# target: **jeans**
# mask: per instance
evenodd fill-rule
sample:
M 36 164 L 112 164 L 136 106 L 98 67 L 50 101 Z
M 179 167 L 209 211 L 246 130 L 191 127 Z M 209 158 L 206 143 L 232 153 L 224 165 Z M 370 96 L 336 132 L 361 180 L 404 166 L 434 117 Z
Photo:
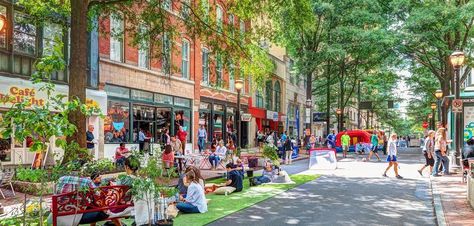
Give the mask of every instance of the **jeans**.
M 253 178 L 254 184 L 256 185 L 260 185 L 264 183 L 268 183 L 271 182 L 270 178 L 269 178 L 265 176 L 261 176 Z
M 216 155 L 211 155 L 210 157 L 209 155 L 209 160 L 211 164 L 212 167 L 216 167 L 216 169 L 218 165 L 220 160 L 220 157 Z
M 176 206 L 179 211 L 185 213 L 200 213 L 199 209 L 195 206 L 189 203 L 183 202 L 179 202 Z
M 291 150 L 287 151 L 289 150 L 285 151 L 285 164 L 291 164 L 292 162 L 292 157 L 293 151 Z
M 199 137 L 198 140 L 198 144 L 199 152 L 202 152 L 205 148 L 205 137 Z
M 443 165 L 444 172 L 445 174 L 449 174 L 449 158 L 448 160 L 447 156 L 442 156 L 441 151 L 439 150 L 435 150 L 435 161 L 433 169 L 432 175 L 437 175 L 439 170 L 440 163 L 444 164 Z
M 117 167 L 123 168 L 124 167 L 125 157 L 123 157 L 118 159 L 117 158 L 116 163 Z

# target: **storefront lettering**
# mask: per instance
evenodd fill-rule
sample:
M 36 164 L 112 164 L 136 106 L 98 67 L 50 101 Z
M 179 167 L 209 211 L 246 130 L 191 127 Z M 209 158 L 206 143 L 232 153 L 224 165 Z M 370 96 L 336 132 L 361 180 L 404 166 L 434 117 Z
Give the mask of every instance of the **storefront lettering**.
M 29 103 L 28 106 L 34 105 L 37 106 L 44 106 L 45 104 L 45 100 L 40 98 L 36 98 L 36 90 L 32 88 L 20 88 L 15 86 L 11 86 L 8 94 L 4 94 L 0 93 L 0 99 L 2 103 L 12 103 L 12 104 L 24 102 L 27 99 Z

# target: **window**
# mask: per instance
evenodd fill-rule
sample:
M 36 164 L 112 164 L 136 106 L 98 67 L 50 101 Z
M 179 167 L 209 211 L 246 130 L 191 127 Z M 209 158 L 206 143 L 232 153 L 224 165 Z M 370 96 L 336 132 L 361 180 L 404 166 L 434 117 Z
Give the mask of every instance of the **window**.
M 190 48 L 189 43 L 187 40 L 183 39 L 182 44 L 182 63 L 181 67 L 182 77 L 188 79 L 190 78 Z
M 36 51 L 36 26 L 28 23 L 26 14 L 24 14 L 18 11 L 15 11 L 14 22 L 13 47 L 15 51 L 31 55 L 35 55 Z
M 124 28 L 122 16 L 117 14 L 112 14 L 110 17 L 110 49 L 110 59 L 114 61 L 122 62 L 123 46 L 123 26 Z
M 276 112 L 280 112 L 281 108 L 281 89 L 280 82 L 276 80 L 274 88 L 275 96 L 275 100 L 274 109 Z
M 216 83 L 218 86 L 222 86 L 223 70 L 223 66 L 222 57 L 219 53 L 216 58 Z
M 44 28 L 43 29 L 43 55 L 52 55 L 54 47 L 58 45 L 57 41 L 62 39 L 63 34 L 61 26 L 57 24 L 46 24 Z
M 201 4 L 200 4 L 204 14 L 206 20 L 208 21 L 209 17 L 210 7 L 209 0 L 201 0 Z
M 273 89 L 273 85 L 271 80 L 269 81 L 266 82 L 265 90 L 266 88 L 265 95 L 266 99 L 265 100 L 265 108 L 269 110 L 273 109 Z
M 242 20 L 240 20 L 240 26 L 239 24 L 241 38 L 243 41 L 245 34 L 245 22 Z
M 162 5 L 163 3 L 163 8 L 170 11 L 172 10 L 172 0 L 163 0 Z
M 209 54 L 207 49 L 203 48 L 202 51 L 202 80 L 203 84 L 208 85 L 209 83 Z
M 6 33 L 8 32 L 5 32 L 5 27 L 3 31 L 4 32 L 0 32 L 0 48 L 6 48 L 6 42 L 7 44 L 6 37 Z M 7 16 L 7 8 L 4 6 L 0 5 L 0 16 L 3 16 L 5 19 Z
M 104 121 L 104 135 L 105 143 L 112 143 L 129 142 L 129 128 L 130 124 L 129 111 L 129 102 L 112 101 L 108 101 L 107 108 L 107 115 Z
M 184 0 L 182 1 L 181 10 L 181 15 L 184 19 L 188 19 L 189 17 L 190 9 L 191 5 L 191 1 L 189 0 Z
M 229 90 L 233 92 L 235 91 L 235 69 L 233 64 L 230 64 L 229 69 Z
M 257 90 L 256 93 L 256 107 L 260 108 L 264 108 L 264 104 L 263 97 L 261 92 Z
M 164 34 L 163 39 L 162 48 L 163 46 L 162 55 L 162 71 L 166 74 L 168 75 L 171 74 L 171 41 L 167 34 Z
M 149 41 L 145 39 L 141 39 L 143 40 L 140 40 L 138 51 L 138 66 L 142 68 L 149 68 Z M 147 32 L 147 28 L 143 25 L 140 25 L 139 27 L 139 31 L 141 34 L 145 34 Z
M 234 16 L 233 14 L 229 14 L 228 17 L 228 21 L 229 27 L 231 34 L 232 39 L 234 36 Z
M 216 19 L 217 27 L 218 31 L 222 32 L 223 22 L 223 11 L 221 6 L 217 5 L 216 8 Z
M 294 61 L 291 58 L 288 62 L 287 71 L 288 76 L 291 84 L 294 85 L 295 83 L 295 79 L 292 72 L 293 70 Z

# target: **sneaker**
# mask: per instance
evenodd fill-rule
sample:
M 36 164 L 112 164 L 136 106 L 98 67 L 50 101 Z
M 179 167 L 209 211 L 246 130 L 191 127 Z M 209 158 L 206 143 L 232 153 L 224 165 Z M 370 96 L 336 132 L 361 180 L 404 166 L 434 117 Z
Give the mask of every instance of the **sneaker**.
M 440 177 L 442 175 L 437 174 L 433 174 L 430 176 L 436 177 Z
M 397 175 L 396 178 L 399 179 L 403 179 L 403 177 L 399 175 Z
M 381 162 L 381 159 L 378 159 L 378 162 Z
M 422 171 L 420 170 L 416 170 L 419 172 L 420 176 L 424 176 L 422 174 Z
M 388 177 L 385 172 L 382 176 L 384 177 Z

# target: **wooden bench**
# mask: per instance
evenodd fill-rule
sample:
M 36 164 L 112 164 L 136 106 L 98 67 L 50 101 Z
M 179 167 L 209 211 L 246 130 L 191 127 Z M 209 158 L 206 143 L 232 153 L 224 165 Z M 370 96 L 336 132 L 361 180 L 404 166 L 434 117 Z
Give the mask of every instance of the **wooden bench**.
M 57 218 L 63 216 L 73 215 L 93 212 L 104 211 L 113 209 L 118 210 L 133 206 L 132 196 L 129 191 L 130 187 L 122 185 L 117 185 L 115 186 L 105 186 L 85 191 L 76 191 L 52 196 L 52 205 L 51 209 L 53 226 L 57 226 Z

